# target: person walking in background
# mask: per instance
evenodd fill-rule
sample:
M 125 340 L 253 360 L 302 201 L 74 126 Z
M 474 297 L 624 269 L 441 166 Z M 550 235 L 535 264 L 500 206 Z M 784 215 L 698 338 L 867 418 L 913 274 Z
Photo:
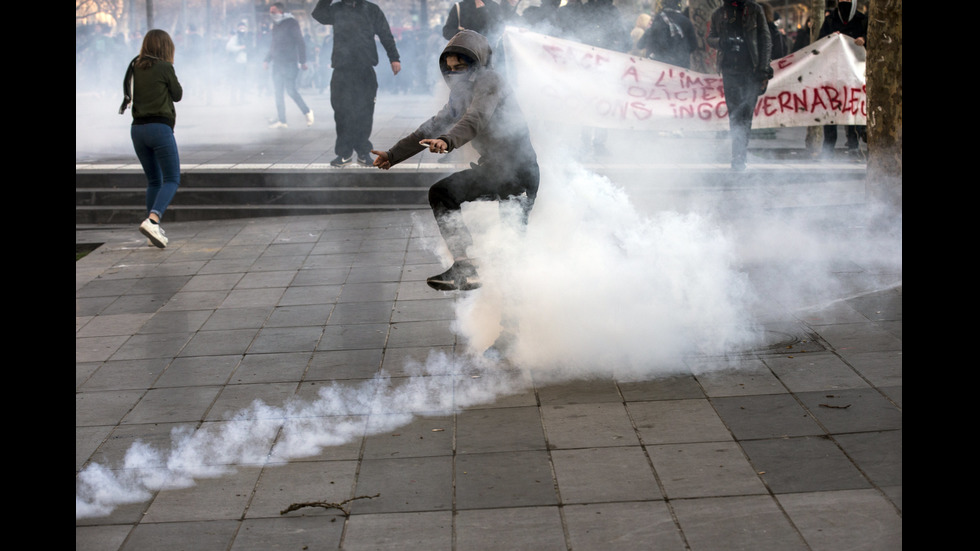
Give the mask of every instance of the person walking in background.
M 284 4 L 277 2 L 270 6 L 269 12 L 273 22 L 271 45 L 263 65 L 266 70 L 271 62 L 272 74 L 277 114 L 277 120 L 271 124 L 270 128 L 287 128 L 284 94 L 289 95 L 304 115 L 309 127 L 314 123 L 314 114 L 304 101 L 297 88 L 299 69 L 307 70 L 306 45 L 298 22 L 291 13 L 286 13 Z
M 246 20 L 241 20 L 225 45 L 225 49 L 229 56 L 228 69 L 229 73 L 230 99 L 233 104 L 240 104 L 245 102 L 248 88 L 249 54 L 251 43 L 251 36 L 248 30 L 248 24 Z
M 760 4 L 763 8 L 770 34 L 772 44 L 771 57 L 773 60 L 781 58 L 789 54 L 787 42 L 785 38 L 779 30 L 776 21 L 776 13 L 770 4 L 766 2 Z
M 867 16 L 861 12 L 857 10 L 856 2 L 848 1 L 840 1 L 835 9 L 828 14 L 819 32 L 818 38 L 822 38 L 838 32 L 854 39 L 855 43 L 861 47 L 866 47 L 868 23 Z M 865 127 L 856 125 L 845 125 L 846 140 L 845 146 L 849 152 L 857 152 L 859 148 L 859 139 L 866 141 Z M 838 130 L 836 125 L 824 125 L 823 130 L 823 157 L 833 157 L 838 137 Z
M 131 137 L 135 151 L 147 180 L 146 202 L 147 216 L 138 228 L 156 247 L 165 248 L 169 241 L 159 223 L 175 195 L 180 183 L 180 168 L 178 151 L 174 133 L 176 114 L 174 103 L 181 101 L 183 90 L 173 67 L 175 47 L 171 37 L 164 30 L 154 29 L 147 32 L 143 40 L 139 55 L 130 62 L 123 81 L 124 98 L 118 113 L 123 114 L 128 106 L 132 105 Z
M 333 43 L 331 55 L 332 73 L 330 83 L 331 104 L 333 108 L 337 135 L 334 150 L 337 157 L 330 162 L 331 166 L 340 167 L 353 163 L 356 152 L 358 165 L 369 167 L 373 165 L 371 136 L 378 85 L 378 80 L 374 68 L 379 62 L 378 46 L 375 41 L 376 36 L 388 57 L 393 76 L 401 71 L 400 57 L 395 40 L 385 15 L 378 5 L 364 0 L 344 0 L 335 3 L 331 0 L 319 0 L 311 14 L 314 20 L 333 27 Z
M 773 74 L 771 63 L 771 37 L 763 8 L 751 0 L 729 0 L 712 13 L 706 42 L 709 46 L 718 50 L 718 65 L 723 81 L 723 89 L 728 112 L 732 154 L 731 167 L 735 170 L 745 170 L 749 137 L 756 100 L 766 89 Z
M 528 215 L 536 197 L 540 178 L 536 154 L 531 143 L 529 129 L 511 88 L 491 64 L 492 51 L 486 37 L 474 31 L 462 30 L 448 42 L 439 59 L 439 65 L 450 90 L 448 102 L 438 113 L 386 151 L 374 151 L 376 167 L 386 170 L 426 149 L 435 153 L 447 153 L 470 142 L 480 155 L 479 161 L 470 168 L 453 174 L 435 183 L 429 190 L 428 199 L 441 234 L 453 258 L 453 263 L 447 271 L 427 279 L 428 286 L 441 291 L 477 289 L 481 286 L 475 263 L 467 254 L 472 239 L 461 218 L 462 203 L 481 200 L 513 200 L 519 202 L 523 223 L 527 222 Z

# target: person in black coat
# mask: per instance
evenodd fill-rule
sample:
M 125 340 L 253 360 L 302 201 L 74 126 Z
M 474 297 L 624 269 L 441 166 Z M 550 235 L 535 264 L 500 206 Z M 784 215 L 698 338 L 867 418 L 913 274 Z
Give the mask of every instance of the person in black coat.
M 401 69 L 399 53 L 387 19 L 380 7 L 364 0 L 344 0 L 335 3 L 331 0 L 319 0 L 311 14 L 313 19 L 325 25 L 333 25 L 333 45 L 331 55 L 332 74 L 330 84 L 331 104 L 333 108 L 337 136 L 335 146 L 336 158 L 331 162 L 331 166 L 340 167 L 352 163 L 356 151 L 358 164 L 368 167 L 373 166 L 371 135 L 378 82 L 374 68 L 379 62 L 378 48 L 375 41 L 376 35 L 389 60 L 393 74 L 397 75 Z
M 817 38 L 823 38 L 837 32 L 853 38 L 858 46 L 866 47 L 868 22 L 866 16 L 857 10 L 856 3 L 851 1 L 839 1 L 836 9 L 831 11 L 825 19 Z M 865 127 L 856 125 L 845 125 L 847 151 L 855 151 L 859 150 L 859 139 L 866 140 Z M 823 130 L 823 153 L 825 157 L 833 156 L 838 136 L 838 130 L 836 125 L 824 125 Z

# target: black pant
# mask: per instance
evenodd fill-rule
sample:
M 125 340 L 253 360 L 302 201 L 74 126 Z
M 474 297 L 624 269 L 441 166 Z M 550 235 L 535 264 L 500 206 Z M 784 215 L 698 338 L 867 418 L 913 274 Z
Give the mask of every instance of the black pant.
M 537 194 L 540 176 L 537 164 L 532 163 L 512 169 L 506 169 L 494 164 L 490 163 L 482 165 L 475 165 L 471 168 L 451 175 L 439 181 L 429 189 L 428 199 L 441 233 L 454 259 L 466 257 L 466 250 L 472 243 L 471 236 L 459 217 L 462 204 L 468 201 L 513 199 L 519 201 L 521 209 L 521 223 L 525 225 Z
M 378 84 L 373 66 L 353 68 L 347 67 L 334 68 L 330 84 L 331 100 L 336 128 L 337 138 L 335 145 L 335 154 L 346 158 L 351 157 L 354 152 L 363 157 L 367 157 L 373 147 L 369 138 L 372 132 L 374 111 Z
M 730 129 L 732 160 L 732 164 L 744 164 L 746 160 L 749 137 L 752 123 L 754 108 L 761 90 L 761 81 L 751 72 L 730 72 L 723 74 L 723 86 L 728 113 Z

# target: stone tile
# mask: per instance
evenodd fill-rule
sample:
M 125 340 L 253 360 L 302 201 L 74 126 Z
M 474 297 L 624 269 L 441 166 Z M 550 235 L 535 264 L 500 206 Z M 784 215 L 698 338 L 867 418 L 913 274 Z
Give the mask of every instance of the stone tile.
M 391 320 L 394 301 L 382 301 L 369 301 L 341 302 L 335 305 L 329 319 L 329 325 L 376 323 L 387 323 Z
M 736 439 L 742 440 L 813 435 L 821 435 L 825 433 L 807 411 L 802 408 L 793 396 L 781 394 L 769 395 L 734 397 L 723 397 L 712 399 L 712 403 L 719 416 L 729 428 Z
M 453 515 L 451 511 L 435 512 L 418 512 L 383 514 L 355 514 L 349 519 L 343 546 L 344 551 L 405 551 L 410 549 L 427 550 L 452 549 L 453 543 Z
M 241 354 L 245 354 L 259 330 L 250 328 L 246 329 L 207 331 L 198 331 L 183 348 L 178 351 L 180 356 L 195 356 Z M 174 349 L 171 355 L 176 356 L 178 352 Z
M 553 449 L 593 447 L 613 447 L 638 445 L 639 441 L 624 407 L 622 403 L 598 403 L 594 404 L 577 404 L 546 406 L 540 407 L 549 446 Z
M 397 323 L 402 322 L 445 320 L 455 319 L 455 301 L 451 299 L 436 299 L 432 300 L 399 300 L 394 303 L 394 307 L 390 321 Z
M 544 386 L 537 388 L 537 393 L 542 405 L 552 405 L 575 404 L 606 402 L 622 402 L 623 400 L 614 381 L 608 380 L 589 380 L 585 381 L 574 381 L 560 384 Z
M 456 336 L 452 330 L 452 320 L 437 320 L 433 321 L 403 322 L 392 324 L 389 339 L 389 346 L 394 347 L 421 346 L 448 346 L 456 343 Z
M 358 302 L 377 301 L 392 302 L 396 299 L 398 286 L 397 282 L 358 283 L 351 282 L 350 277 L 337 300 L 339 302 Z
M 248 349 L 248 354 L 263 354 L 314 351 L 323 331 L 318 325 L 311 327 L 274 327 L 260 329 Z
M 110 390 L 112 391 L 89 392 L 76 392 L 75 409 L 75 419 L 76 427 L 107 425 L 116 425 L 143 396 L 145 390 Z
M 663 497 L 643 448 L 639 446 L 627 447 L 589 448 L 569 450 L 552 450 L 552 459 L 562 503 L 590 503 L 624 501 L 643 501 L 661 499 Z
M 834 439 L 839 443 L 847 455 L 874 484 L 880 487 L 896 486 L 901 487 L 902 483 L 902 430 L 891 430 L 891 431 L 845 434 L 836 435 Z
M 827 353 L 789 355 L 780 355 L 766 356 L 763 360 L 784 385 L 792 392 L 802 392 L 824 390 L 834 390 L 854 388 L 867 388 L 867 382 L 835 354 Z
M 79 388 L 85 391 L 135 389 L 145 389 L 150 387 L 167 367 L 169 360 L 164 358 L 155 358 L 151 359 L 109 361 L 102 364 L 87 379 Z
M 157 523 L 143 522 L 135 526 L 131 534 L 119 551 L 172 551 L 176 549 L 225 549 L 230 545 L 239 527 L 238 520 L 222 520 L 218 521 L 194 521 L 175 523 Z
M 741 445 L 753 466 L 774 494 L 788 493 L 869 488 L 870 484 L 832 441 L 826 438 L 809 436 L 805 437 L 742 441 Z
M 127 424 L 178 422 L 194 422 L 203 419 L 205 413 L 221 389 L 221 386 L 194 387 L 163 388 L 148 390 L 145 394 L 125 417 L 123 422 Z
M 208 273 L 195 275 L 181 289 L 185 291 L 231 291 L 246 274 L 239 272 L 234 272 L 230 273 L 224 273 L 212 274 Z
M 798 397 L 820 423 L 832 434 L 902 429 L 902 411 L 873 388 L 869 388 L 832 391 L 798 393 Z
M 718 441 L 732 441 L 732 434 L 706 399 L 685 399 L 681 400 L 662 400 L 646 402 L 632 402 L 626 405 L 642 442 L 647 445 L 674 443 Z
M 115 550 L 119 549 L 133 527 L 128 525 L 114 526 L 110 525 L 108 526 L 76 526 L 75 539 L 75 544 L 76 550 L 95 550 L 99 549 L 108 550 Z
M 563 508 L 569 535 L 570 548 L 580 551 L 647 551 L 653 549 L 667 551 L 682 551 L 687 549 L 679 529 L 664 501 L 641 501 L 640 502 L 610 503 L 567 504 Z
M 526 407 L 487 408 L 470 410 L 459 413 L 456 420 L 457 431 L 456 438 L 456 449 L 458 454 L 483 453 L 498 451 L 545 450 L 547 448 L 538 407 Z
M 214 312 L 213 310 L 176 310 L 174 311 L 161 311 L 157 312 L 139 329 L 139 333 L 147 334 L 150 333 L 178 333 L 196 331 L 200 330 L 204 324 Z
M 766 494 L 767 490 L 753 467 L 748 462 L 736 442 L 709 442 L 701 443 L 666 444 L 646 447 L 667 497 L 672 499 L 760 494 Z
M 875 490 L 848 490 L 778 495 L 778 500 L 812 550 L 851 549 L 858 551 L 891 551 L 902 548 L 903 520 L 892 505 Z M 856 539 L 855 534 L 862 534 Z
M 820 327 L 820 336 L 828 342 L 835 350 L 852 354 L 861 352 L 902 351 L 902 340 L 872 323 L 850 323 L 848 324 L 839 324 Z
M 338 286 L 344 284 L 347 280 L 350 269 L 349 267 L 337 268 L 326 267 L 320 268 L 308 268 L 304 267 L 297 272 L 290 285 L 291 287 L 306 286 Z
M 322 350 L 314 352 L 305 377 L 306 381 L 324 380 L 367 379 L 374 377 L 380 369 L 383 352 L 381 347 L 376 348 L 349 350 Z
M 214 331 L 248 329 L 255 329 L 263 327 L 270 315 L 275 309 L 271 306 L 263 306 L 259 307 L 231 308 L 216 309 L 200 329 L 206 331 Z
M 113 356 L 121 346 L 129 340 L 130 336 L 120 335 L 121 336 L 80 338 L 75 339 L 76 348 L 75 363 L 96 362 L 102 362 Z
M 298 382 L 302 379 L 312 356 L 311 352 L 285 352 L 287 353 L 248 354 L 240 358 L 240 363 L 229 381 L 232 384 L 247 384 L 277 382 Z
M 296 517 L 270 518 L 246 518 L 237 532 L 230 551 L 268 551 L 274 549 L 338 549 L 344 525 L 343 518 L 337 521 L 324 522 L 323 518 L 318 516 L 298 516 Z
M 567 549 L 562 526 L 562 519 L 557 507 L 524 507 L 516 508 L 460 511 L 456 516 L 456 548 L 471 551 L 499 551 L 505 549 L 509 551 L 563 551 Z
M 92 317 L 86 324 L 76 331 L 76 338 L 126 335 L 130 335 L 138 331 L 153 315 L 152 313 L 135 313 L 133 314 L 101 315 Z
M 705 398 L 704 392 L 692 374 L 680 374 L 661 377 L 648 381 L 620 381 L 618 385 L 625 401 L 630 402 L 662 400 L 697 399 Z
M 786 389 L 765 364 L 758 360 L 742 361 L 736 369 L 723 369 L 702 371 L 703 366 L 695 367 L 695 376 L 708 397 L 724 396 L 738 396 L 783 393 Z
M 278 288 L 284 288 L 289 287 L 298 270 L 284 270 L 280 271 L 266 271 L 244 274 L 234 287 L 236 290 L 245 289 Z
M 286 289 L 284 286 L 277 288 L 233 289 L 221 303 L 219 308 L 234 308 L 257 307 L 265 306 L 272 307 L 280 303 L 280 298 L 282 298 Z
M 229 385 L 224 386 L 207 415 L 207 420 L 229 420 L 243 410 L 249 410 L 254 402 L 258 400 L 269 406 L 279 407 L 296 394 L 297 382 L 283 382 L 279 383 L 272 383 Z
M 371 416 L 367 430 L 369 435 L 364 440 L 363 459 L 378 459 L 437 456 L 449 456 L 453 455 L 454 422 L 451 416 L 427 417 L 416 417 L 407 424 L 389 430 L 379 431 L 373 428 L 373 423 L 377 422 L 379 416 Z
M 278 306 L 289 306 L 319 304 L 326 305 L 336 302 L 344 286 L 336 285 L 310 285 L 308 286 L 295 286 L 287 288 L 281 297 L 278 302 Z
M 326 326 L 322 337 L 317 347 L 317 351 L 364 349 L 383 349 L 387 342 L 389 325 L 385 324 L 361 324 L 346 326 Z
M 177 333 L 165 333 L 139 334 L 131 337 L 112 354 L 112 360 L 125 360 L 155 358 L 170 358 L 176 356 L 185 346 L 195 333 L 179 332 Z
M 191 522 L 227 520 L 239 521 L 244 515 L 249 504 L 249 499 L 261 471 L 259 467 L 236 467 L 234 471 L 215 478 L 204 478 L 196 480 L 194 485 L 186 488 L 159 491 L 147 510 L 141 525 L 158 523 Z M 202 548 L 200 542 L 188 543 L 189 547 L 198 549 Z M 232 541 L 229 536 L 219 548 L 224 548 Z
M 497 453 L 459 455 L 456 459 L 456 506 L 457 510 L 532 506 L 539 505 L 557 505 L 557 500 L 548 453 L 540 451 L 520 451 Z
M 875 387 L 902 386 L 902 375 L 903 359 L 901 350 L 894 350 L 870 352 L 858 352 L 847 350 L 841 352 L 843 359 L 855 369 L 861 376 L 865 378 Z
M 388 459 L 362 460 L 356 486 L 355 495 L 379 496 L 372 499 L 359 500 L 351 504 L 351 511 L 356 514 L 451 510 L 453 505 L 452 470 L 452 456 L 431 456 Z
M 315 326 L 322 326 L 326 324 L 328 319 L 333 311 L 334 305 L 330 304 L 315 304 L 311 305 L 280 306 L 275 308 L 269 316 L 265 323 L 264 327 L 292 327 Z
M 321 502 L 338 504 L 353 497 L 351 493 L 354 483 L 357 467 L 356 461 L 305 461 L 265 467 L 257 483 L 245 517 L 251 519 L 267 517 L 275 518 L 295 504 Z M 343 511 L 335 508 L 315 507 L 304 507 L 285 513 L 284 518 L 309 517 L 318 517 L 343 515 Z
M 672 500 L 671 504 L 690 548 L 708 551 L 802 551 L 809 549 L 790 522 L 783 514 L 771 496 L 736 496 L 726 497 Z

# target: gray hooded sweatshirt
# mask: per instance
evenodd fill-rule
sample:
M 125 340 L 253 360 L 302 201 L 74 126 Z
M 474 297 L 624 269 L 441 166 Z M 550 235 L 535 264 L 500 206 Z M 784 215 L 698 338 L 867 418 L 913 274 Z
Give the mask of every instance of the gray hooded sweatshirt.
M 480 155 L 479 165 L 492 164 L 503 170 L 516 170 L 520 166 L 536 165 L 536 155 L 531 144 L 529 130 L 512 90 L 491 65 L 492 52 L 487 39 L 475 31 L 462 30 L 449 41 L 439 59 L 440 68 L 451 90 L 447 104 L 434 116 L 409 135 L 397 142 L 387 153 L 392 166 L 426 149 L 417 142 L 427 138 L 439 138 L 446 142 L 449 152 L 470 142 Z M 464 74 L 450 74 L 445 59 L 450 54 L 464 55 L 475 62 Z

